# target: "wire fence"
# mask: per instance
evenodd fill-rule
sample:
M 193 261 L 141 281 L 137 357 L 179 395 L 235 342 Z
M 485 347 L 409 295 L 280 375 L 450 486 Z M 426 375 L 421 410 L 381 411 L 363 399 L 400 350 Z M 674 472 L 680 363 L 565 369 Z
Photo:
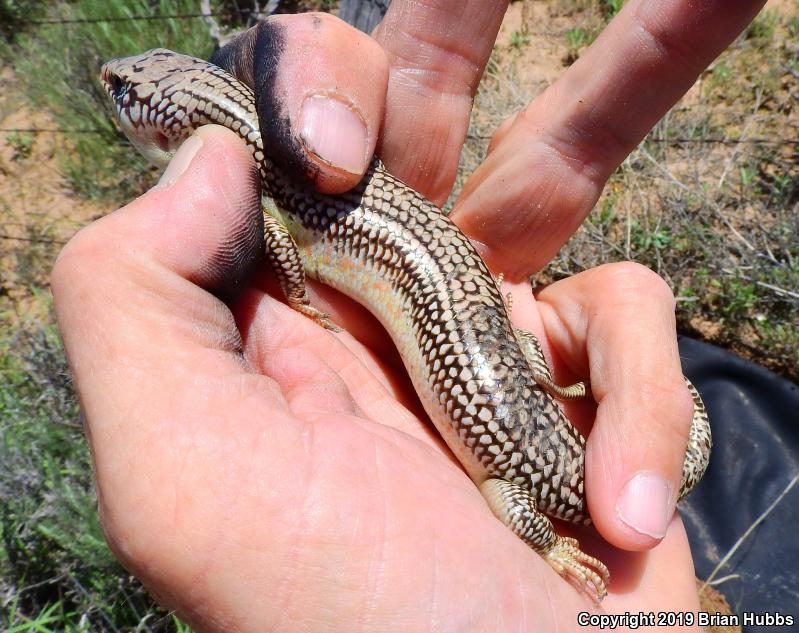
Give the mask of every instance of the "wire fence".
M 251 9 L 242 8 L 227 12 L 209 12 L 170 14 L 158 14 L 123 16 L 111 16 L 92 18 L 73 18 L 30 20 L 23 20 L 17 23 L 22 26 L 78 25 L 83 24 L 115 23 L 129 21 L 142 21 L 184 19 L 203 19 L 229 16 L 234 13 L 256 16 L 261 13 Z M 646 142 L 665 144 L 715 144 L 732 145 L 743 144 L 784 146 L 799 144 L 799 138 L 748 138 L 744 139 L 726 138 L 705 138 L 647 137 Z M 70 129 L 48 128 L 0 128 L 0 134 L 18 134 L 22 133 L 41 134 L 91 134 L 106 133 L 104 129 Z M 565 35 L 567 31 L 561 32 L 545 32 L 544 35 L 556 37 Z M 477 138 L 481 140 L 489 140 L 489 136 L 470 135 L 471 138 Z
M 208 11 L 191 13 L 157 14 L 122 16 L 109 16 L 93 18 L 67 18 L 32 20 L 22 20 L 17 23 L 22 26 L 38 26 L 111 23 L 130 21 L 142 21 L 184 19 L 204 19 L 229 16 L 236 13 L 243 15 L 254 16 L 271 13 L 280 4 L 279 0 L 266 12 L 243 8 L 225 12 Z M 726 138 L 678 138 L 648 137 L 644 141 L 663 144 L 715 144 L 732 145 L 743 144 L 784 146 L 799 144 L 799 138 L 748 138 L 744 139 Z M 106 133 L 104 129 L 21 128 L 0 128 L 0 134 L 18 134 L 22 133 L 41 134 L 91 134 Z M 544 35 L 553 36 L 564 36 L 568 31 L 561 32 L 545 32 Z M 469 135 L 473 138 L 487 140 L 491 137 Z
M 40 134 L 50 133 L 55 134 L 88 134 L 103 133 L 107 131 L 99 128 L 75 129 L 45 128 L 0 128 L 0 133 L 5 134 L 17 134 L 21 133 Z
M 661 137 L 646 137 L 643 141 L 664 144 L 721 144 L 730 145 L 743 144 L 766 145 L 799 145 L 799 138 L 776 139 L 770 138 L 746 138 L 742 139 L 730 138 L 717 138 L 709 137 L 705 138 Z M 0 128 L 0 134 L 18 134 L 22 133 L 39 134 L 96 134 L 108 132 L 101 128 L 78 129 L 42 128 Z M 490 140 L 491 136 L 470 134 L 469 137 L 484 140 Z
M 739 144 L 768 145 L 799 145 L 799 138 L 793 139 L 751 138 L 736 139 L 734 138 L 718 138 L 708 137 L 692 138 L 670 137 L 666 138 L 660 137 L 645 137 L 641 142 L 651 142 L 655 143 L 679 145 L 684 144 L 714 144 L 735 145 Z M 490 140 L 492 137 L 488 135 L 478 135 L 470 134 L 468 137 L 481 140 Z
M 67 243 L 66 240 L 51 239 L 45 238 L 36 238 L 15 236 L 4 234 L 0 234 L 0 239 L 9 240 L 37 243 L 58 244 L 62 245 Z
M 52 19 L 34 20 L 25 20 L 18 23 L 22 26 L 46 26 L 55 25 L 88 24 L 109 23 L 131 21 L 169 20 L 174 19 L 192 19 L 230 16 L 230 13 L 222 12 L 212 12 L 210 13 L 166 14 L 141 15 L 127 16 L 91 18 Z M 251 13 L 251 10 L 243 9 L 236 12 L 247 15 Z

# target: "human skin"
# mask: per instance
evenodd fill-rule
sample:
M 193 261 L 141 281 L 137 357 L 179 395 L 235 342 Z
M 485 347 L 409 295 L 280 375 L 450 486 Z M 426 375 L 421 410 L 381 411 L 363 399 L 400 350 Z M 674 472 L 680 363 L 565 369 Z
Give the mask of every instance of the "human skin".
M 81 231 L 64 249 L 53 271 L 52 286 L 60 325 L 92 445 L 101 517 L 111 548 L 163 603 L 202 631 L 319 630 L 518 631 L 576 628 L 575 613 L 594 606 L 492 516 L 483 499 L 430 427 L 381 327 L 363 310 L 329 289 L 311 283 L 312 303 L 331 312 L 348 332 L 333 335 L 285 307 L 258 258 L 263 245 L 253 161 L 233 133 L 217 127 L 202 128 L 178 153 L 157 188 Z M 589 377 L 595 401 L 566 406 L 568 415 L 589 435 L 586 463 L 588 504 L 601 535 L 624 553 L 581 530 L 578 537 L 609 564 L 614 579 L 602 608 L 612 612 L 697 609 L 692 564 L 682 525 L 673 514 L 673 494 L 661 506 L 662 538 L 632 510 L 619 514 L 620 500 L 636 473 L 655 473 L 672 492 L 677 487 L 692 405 L 682 383 L 670 290 L 656 275 L 635 264 L 606 265 L 549 286 L 534 296 L 522 279 L 555 252 L 591 208 L 607 175 L 702 69 L 751 19 L 760 3 L 630 2 L 594 46 L 546 93 L 499 130 L 486 162 L 468 183 L 452 217 L 475 239 L 493 270 L 511 275 L 514 323 L 538 334 L 562 384 Z M 311 66 L 281 59 L 279 79 L 290 122 L 300 136 L 301 106 L 308 94 L 324 93 L 347 102 L 365 122 L 365 157 L 376 146 L 390 170 L 439 203 L 450 188 L 471 98 L 504 9 L 504 3 L 395 1 L 374 42 L 327 17 L 316 27 L 309 16 L 280 18 L 291 51 L 323 51 Z M 354 185 L 359 175 L 321 161 L 317 186 L 335 190 Z

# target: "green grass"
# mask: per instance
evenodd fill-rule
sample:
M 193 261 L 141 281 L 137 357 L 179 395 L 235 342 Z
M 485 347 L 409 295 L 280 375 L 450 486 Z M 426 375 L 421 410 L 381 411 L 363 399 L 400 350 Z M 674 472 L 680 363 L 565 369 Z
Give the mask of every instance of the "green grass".
M 17 161 L 23 161 L 30 158 L 35 138 L 33 133 L 29 132 L 14 132 L 8 135 L 7 140 L 13 151 L 12 160 Z
M 36 322 L 24 323 L 15 339 L 5 338 L 0 349 L 0 421 L 0 593 L 3 597 L 0 619 L 0 631 L 49 631 L 132 630 L 159 631 L 176 630 L 172 617 L 158 610 L 139 584 L 120 567 L 105 543 L 97 514 L 90 457 L 81 426 L 80 416 L 60 342 L 54 327 Z
M 529 33 L 525 31 L 515 31 L 511 33 L 509 45 L 512 49 L 520 49 L 529 44 L 531 37 Z
M 63 153 L 60 166 L 75 194 L 92 198 L 119 201 L 135 196 L 142 191 L 150 170 L 143 159 L 135 156 L 116 130 L 108 100 L 99 83 L 98 75 L 101 64 L 112 57 L 129 55 L 160 46 L 206 58 L 212 51 L 213 43 L 201 19 L 186 19 L 137 20 L 93 23 L 36 25 L 18 36 L 15 43 L 0 50 L 25 85 L 25 94 L 32 109 L 51 113 L 57 127 L 72 130 L 96 130 L 96 133 L 74 134 L 69 137 L 72 150 Z M 145 15 L 198 13 L 197 3 L 189 0 L 143 0 L 121 1 L 78 0 L 56 4 L 46 16 L 51 19 L 118 18 Z
M 589 36 L 587 31 L 582 28 L 571 28 L 566 33 L 566 42 L 570 50 L 577 51 L 589 42 Z
M 594 37 L 584 28 L 576 27 L 568 30 L 565 36 L 567 47 L 566 63 L 570 65 L 579 57 L 581 50 L 593 41 Z
M 624 0 L 600 0 L 600 5 L 603 12 L 608 18 L 612 18 L 614 16 L 620 11 L 624 4 Z
M 760 43 L 769 43 L 774 37 L 776 29 L 780 22 L 780 15 L 771 10 L 765 10 L 761 12 L 749 26 L 746 32 L 746 37 L 749 39 L 760 40 Z

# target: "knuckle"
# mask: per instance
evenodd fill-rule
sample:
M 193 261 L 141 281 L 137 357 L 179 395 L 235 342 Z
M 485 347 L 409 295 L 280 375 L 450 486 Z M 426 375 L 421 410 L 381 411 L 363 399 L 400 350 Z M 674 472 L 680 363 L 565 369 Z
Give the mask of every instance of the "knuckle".
M 645 297 L 673 307 L 675 303 L 674 294 L 665 280 L 659 275 L 647 267 L 636 262 L 627 261 L 604 265 L 605 272 L 609 277 L 616 292 L 633 297 Z
M 355 45 L 361 51 L 371 55 L 380 55 L 386 62 L 388 66 L 388 59 L 383 49 L 376 40 L 340 18 L 329 13 L 321 12 L 309 12 L 300 14 L 280 16 L 280 18 L 290 22 L 294 20 L 311 31 L 324 41 L 333 41 L 342 43 L 349 47 Z
M 652 412 L 652 419 L 662 432 L 673 437 L 675 442 L 681 445 L 685 443 L 692 420 L 694 407 L 693 400 L 682 376 L 667 379 L 660 377 L 653 376 L 647 379 L 643 379 L 640 385 L 642 401 Z
M 573 176 L 590 182 L 597 190 L 597 197 L 613 171 L 623 159 L 635 146 L 636 140 L 625 136 L 624 131 L 610 124 L 598 125 L 593 121 L 581 116 L 572 116 L 556 125 L 550 121 L 551 116 L 536 100 L 521 111 L 519 121 L 525 125 L 527 137 L 538 139 L 549 149 L 549 153 L 561 163 Z
M 357 47 L 366 54 L 371 61 L 380 64 L 387 74 L 390 68 L 390 64 L 388 55 L 386 51 L 377 40 L 367 34 L 344 22 L 344 24 L 348 30 L 348 35 L 355 38 Z
M 53 266 L 51 274 L 51 284 L 54 293 L 58 294 L 59 290 L 72 283 L 76 278 L 80 278 L 98 267 L 105 257 L 108 242 L 104 234 L 104 229 L 97 223 L 93 223 L 79 230 L 61 250 Z
M 632 28 L 637 31 L 643 43 L 649 50 L 650 54 L 664 63 L 679 67 L 691 75 L 698 74 L 703 67 L 693 48 L 686 43 L 685 33 L 674 29 L 666 22 L 660 22 L 636 16 Z

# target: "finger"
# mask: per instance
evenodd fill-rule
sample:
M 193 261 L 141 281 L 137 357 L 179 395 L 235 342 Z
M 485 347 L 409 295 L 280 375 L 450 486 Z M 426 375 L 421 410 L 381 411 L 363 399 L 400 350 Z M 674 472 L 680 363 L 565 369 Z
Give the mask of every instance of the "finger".
M 329 14 L 307 13 L 272 17 L 240 35 L 215 53 L 210 61 L 226 69 L 254 89 L 261 131 L 269 154 L 296 175 L 310 179 L 320 192 L 334 194 L 348 190 L 359 182 L 373 156 L 382 120 L 388 74 L 387 60 L 380 46 L 371 38 Z
M 305 349 L 295 347 L 286 349 L 277 350 L 275 354 L 264 358 L 268 366 L 267 372 L 280 386 L 292 411 L 304 418 L 314 416 L 322 419 L 332 413 L 358 415 L 362 414 L 342 378 L 317 355 Z
M 80 232 L 62 251 L 54 269 L 52 281 L 60 316 L 70 321 L 86 316 L 76 289 L 89 293 L 85 299 L 98 303 L 97 315 L 105 319 L 122 319 L 120 327 L 150 328 L 171 347 L 189 342 L 208 344 L 217 349 L 239 350 L 240 345 L 232 319 L 222 303 L 210 293 L 232 297 L 244 286 L 263 252 L 263 227 L 257 183 L 257 170 L 244 144 L 231 132 L 216 126 L 207 126 L 185 142 L 160 179 L 158 185 L 126 207 L 99 220 Z M 84 327 L 66 327 L 66 332 L 92 349 L 98 346 L 97 332 L 88 333 Z M 169 332 L 151 325 L 159 318 L 174 324 Z M 146 301 L 151 310 L 143 314 L 138 302 Z M 181 312 L 175 312 L 172 304 L 180 301 Z
M 394 0 L 389 6 L 387 14 L 375 31 L 375 37 L 388 54 L 390 69 L 385 120 L 378 152 L 389 171 L 440 205 L 446 200 L 454 182 L 461 148 L 467 132 L 473 97 L 489 57 L 507 5 L 507 0 L 436 0 L 425 2 Z
M 585 54 L 555 83 L 504 127 L 486 160 L 466 184 L 452 217 L 469 236 L 484 245 L 483 253 L 494 269 L 503 271 L 509 279 L 523 278 L 548 262 L 582 222 L 596 202 L 608 177 L 660 118 L 690 87 L 699 73 L 736 37 L 764 3 L 760 0 L 715 1 L 697 4 L 688 0 L 648 1 L 629 1 Z
M 650 612 L 696 612 L 700 609 L 690 549 L 684 527 L 676 514 L 669 526 L 666 537 L 654 548 L 644 553 L 615 552 L 620 564 L 612 565 L 612 589 L 602 606 L 611 613 Z
M 595 424 L 588 438 L 586 461 L 587 499 L 593 521 L 606 539 L 621 548 L 638 550 L 652 547 L 663 537 L 674 512 L 693 409 L 692 400 L 684 382 L 677 348 L 673 296 L 663 280 L 645 267 L 630 262 L 603 266 L 550 285 L 538 294 L 539 305 L 547 336 L 566 363 L 579 375 L 590 377 L 591 392 L 598 405 Z

